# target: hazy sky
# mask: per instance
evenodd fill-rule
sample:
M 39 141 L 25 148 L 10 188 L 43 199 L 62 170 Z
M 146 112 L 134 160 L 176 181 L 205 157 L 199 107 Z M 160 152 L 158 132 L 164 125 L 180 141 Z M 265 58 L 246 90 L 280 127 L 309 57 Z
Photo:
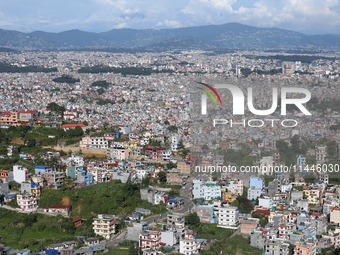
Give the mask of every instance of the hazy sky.
M 114 28 L 158 29 L 165 28 L 173 28 L 213 24 L 222 24 L 230 22 L 235 22 L 262 27 L 275 27 L 297 31 L 309 34 L 324 34 L 329 33 L 340 34 L 340 7 L 339 0 L 206 0 L 146 0 L 142 1 L 136 0 L 20 0 L 0 0 L 0 28 L 29 32 L 38 30 L 56 32 L 74 29 L 97 32 L 107 31 Z

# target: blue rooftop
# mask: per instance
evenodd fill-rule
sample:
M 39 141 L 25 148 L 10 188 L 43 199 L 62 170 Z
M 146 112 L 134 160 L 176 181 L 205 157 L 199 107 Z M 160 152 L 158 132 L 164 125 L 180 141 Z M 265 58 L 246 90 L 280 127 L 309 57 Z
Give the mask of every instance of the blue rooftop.
M 35 169 L 46 169 L 48 167 L 46 166 L 35 166 Z

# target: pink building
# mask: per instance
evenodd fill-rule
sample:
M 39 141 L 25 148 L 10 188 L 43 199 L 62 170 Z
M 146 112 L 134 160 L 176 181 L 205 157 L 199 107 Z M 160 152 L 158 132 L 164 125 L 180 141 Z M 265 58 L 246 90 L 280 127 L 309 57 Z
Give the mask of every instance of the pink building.
M 160 148 L 147 145 L 145 147 L 145 155 L 151 157 L 153 159 L 161 159 L 162 157 L 162 153 L 164 150 L 164 148 Z
M 20 207 L 22 211 L 33 212 L 31 211 L 36 211 L 38 206 L 37 203 L 37 199 L 32 194 L 28 193 L 28 194 L 21 195 L 17 195 L 17 203 L 19 207 Z
M 84 136 L 80 142 L 80 147 L 84 148 L 91 147 L 91 137 L 89 136 L 85 136 L 85 138 Z

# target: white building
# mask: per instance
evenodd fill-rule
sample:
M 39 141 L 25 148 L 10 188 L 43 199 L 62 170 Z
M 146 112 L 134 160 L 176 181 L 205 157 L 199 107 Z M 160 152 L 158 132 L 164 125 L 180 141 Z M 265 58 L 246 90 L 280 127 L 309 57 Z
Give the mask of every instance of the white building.
M 173 151 L 177 151 L 179 148 L 179 137 L 176 135 L 172 135 L 171 140 L 171 150 Z
M 259 197 L 260 197 L 263 192 L 261 188 L 256 187 L 252 187 L 248 189 L 248 193 L 247 198 L 250 200 L 255 200 Z
M 99 214 L 98 217 L 93 219 L 93 229 L 96 235 L 99 235 L 103 237 L 108 240 L 116 233 L 116 221 L 114 217 L 112 216 L 105 215 Z
M 265 197 L 263 198 L 259 198 L 259 206 L 261 206 L 265 208 L 271 209 L 272 207 L 276 206 L 276 204 L 273 200 L 273 199 L 269 197 Z
M 190 233 L 188 233 L 184 236 L 185 237 L 180 239 L 180 247 L 179 252 L 182 254 L 188 255 L 199 254 L 200 244 L 199 242 L 196 242 L 196 240 L 192 234 Z
M 81 156 L 76 155 L 72 154 L 71 157 L 70 156 L 67 160 L 67 165 L 71 165 L 84 166 L 84 158 Z
M 230 204 L 225 204 L 215 208 L 218 212 L 218 225 L 221 226 L 236 226 L 239 224 L 239 220 L 238 211 L 237 207 L 229 205 Z
M 18 182 L 16 183 L 21 183 L 26 181 L 26 176 L 28 172 L 28 169 L 20 165 L 14 165 L 13 168 L 13 175 L 14 181 Z
M 169 160 L 171 159 L 172 151 L 170 150 L 164 150 L 162 153 L 162 158 L 164 161 Z
M 221 197 L 221 188 L 216 181 L 212 181 L 208 179 L 208 180 L 203 181 L 197 180 L 193 180 L 193 188 L 192 192 L 193 194 L 193 198 L 203 198 L 206 200 L 211 200 L 215 198 Z
M 101 148 L 103 149 L 108 148 L 108 141 L 103 137 L 96 137 L 84 136 L 80 142 L 80 143 L 79 147 L 84 148 Z
M 316 160 L 316 164 L 321 164 L 325 162 L 326 161 L 327 153 L 327 147 L 325 146 L 316 146 L 315 151 Z

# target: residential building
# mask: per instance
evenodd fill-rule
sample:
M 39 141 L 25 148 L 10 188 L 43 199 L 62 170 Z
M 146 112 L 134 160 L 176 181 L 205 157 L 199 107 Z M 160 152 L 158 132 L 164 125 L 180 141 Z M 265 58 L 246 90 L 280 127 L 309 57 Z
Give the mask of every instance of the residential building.
M 266 239 L 264 248 L 265 254 L 276 255 L 288 255 L 289 253 L 289 243 L 281 239 L 273 239 L 271 240 L 267 240 Z
M 128 148 L 122 147 L 113 147 L 115 148 L 110 148 L 108 151 L 108 157 L 113 160 L 123 160 L 128 159 L 130 150 Z
M 52 171 L 50 172 L 46 172 L 44 175 L 44 177 L 48 184 L 55 184 L 59 186 L 63 184 L 65 176 L 65 173 L 63 172 Z
M 193 198 L 203 198 L 206 200 L 211 200 L 215 198 L 220 198 L 221 196 L 221 188 L 216 181 L 212 181 L 209 179 L 207 179 L 203 181 L 199 180 L 193 180 L 193 188 L 192 192 L 193 194 Z
M 249 218 L 240 221 L 240 225 L 239 230 L 241 234 L 251 234 L 252 231 L 257 228 L 258 222 L 259 224 L 259 219 L 253 218 Z
M 215 223 L 214 212 L 214 207 L 210 205 L 195 205 L 192 210 L 194 212 L 196 212 L 200 219 L 200 222 L 205 223 Z
M 190 162 L 186 161 L 178 161 L 177 164 L 177 168 L 180 173 L 184 175 L 189 175 L 191 172 L 191 166 Z
M 31 212 L 36 211 L 38 207 L 37 202 L 37 198 L 33 195 L 29 193 L 27 193 L 23 195 L 17 195 L 17 203 L 21 210 L 27 212 Z
M 181 185 L 182 181 L 182 176 L 178 171 L 177 169 L 173 170 L 169 170 L 167 173 L 167 184 L 172 185 Z
M 97 218 L 94 218 L 93 221 L 93 229 L 96 235 L 99 235 L 103 237 L 108 240 L 116 233 L 116 221 L 114 216 L 98 214 Z
M 294 231 L 296 227 L 294 223 L 282 223 L 284 224 L 280 224 L 278 228 L 278 237 L 286 240 L 290 240 L 289 239 L 290 234 Z
M 19 183 L 25 182 L 29 177 L 29 174 L 28 169 L 20 165 L 14 165 L 13 168 L 13 175 L 14 181 L 18 182 Z
M 104 149 L 108 148 L 108 141 L 103 137 L 96 137 L 84 136 L 80 142 L 80 143 L 79 147 L 84 148 L 97 148 Z
M 161 232 L 157 231 L 146 230 L 144 233 L 139 233 L 139 247 L 144 248 L 159 248 L 161 244 Z
M 183 236 L 185 237 L 180 239 L 180 246 L 179 253 L 187 255 L 192 255 L 199 254 L 200 247 L 200 243 L 196 241 L 195 237 L 190 233 L 188 233 Z
M 327 147 L 325 146 L 316 146 L 315 150 L 316 164 L 322 164 L 326 161 L 327 153 Z
M 314 243 L 301 242 L 297 242 L 293 245 L 295 245 L 293 252 L 294 255 L 315 255 L 316 253 L 316 244 Z
M 225 227 L 223 226 L 229 227 L 227 226 L 232 226 L 234 227 L 238 225 L 239 224 L 239 220 L 238 211 L 237 207 L 229 205 L 230 204 L 222 204 L 222 205 L 216 208 L 218 212 L 218 226 Z
M 330 210 L 330 221 L 331 223 L 340 224 L 340 207 L 332 207 Z
M 49 205 L 51 206 L 47 206 L 43 207 L 43 211 L 45 212 L 61 214 L 68 216 L 71 210 L 72 210 L 72 206 L 70 205 Z

